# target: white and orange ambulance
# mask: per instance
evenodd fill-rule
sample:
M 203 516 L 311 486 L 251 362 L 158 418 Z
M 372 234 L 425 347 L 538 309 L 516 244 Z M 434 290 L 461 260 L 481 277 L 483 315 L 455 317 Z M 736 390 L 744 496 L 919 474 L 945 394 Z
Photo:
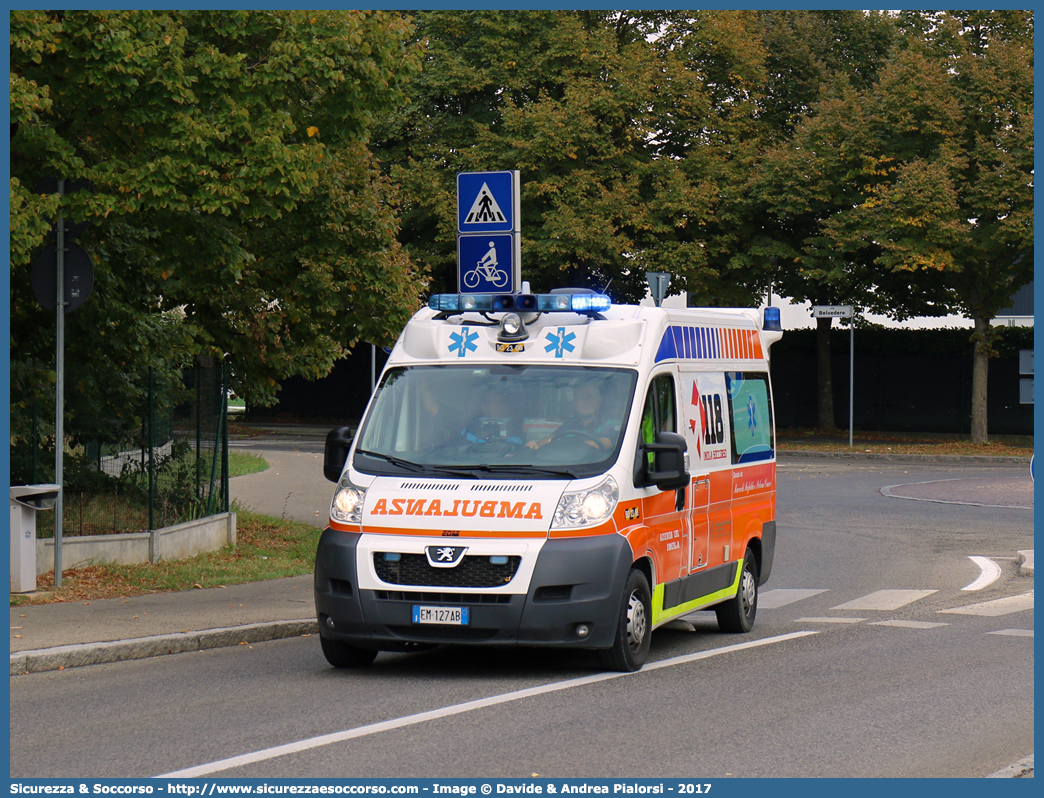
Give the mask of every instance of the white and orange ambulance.
M 433 644 L 553 646 L 599 650 L 606 668 L 633 672 L 646 661 L 654 628 L 696 610 L 712 609 L 726 632 L 748 632 L 754 623 L 759 586 L 770 577 L 775 543 L 776 457 L 768 352 L 781 333 L 777 315 L 742 309 L 671 309 L 611 304 L 605 295 L 569 289 L 545 294 L 436 294 L 402 331 L 355 437 L 344 427 L 328 435 L 323 472 L 337 484 L 328 524 L 318 545 L 314 585 L 322 648 L 328 661 L 339 668 L 369 665 L 380 649 L 402 651 Z

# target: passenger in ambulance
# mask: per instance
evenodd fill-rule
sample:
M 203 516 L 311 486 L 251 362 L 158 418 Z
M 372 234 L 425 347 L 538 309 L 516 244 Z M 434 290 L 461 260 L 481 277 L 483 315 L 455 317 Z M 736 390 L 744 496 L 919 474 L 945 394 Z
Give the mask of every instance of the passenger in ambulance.
M 573 396 L 575 413 L 564 421 L 553 433 L 538 441 L 532 441 L 526 444 L 529 448 L 539 449 L 556 439 L 561 440 L 569 438 L 578 440 L 593 448 L 610 450 L 614 447 L 620 420 L 609 419 L 603 411 L 604 400 L 602 383 L 598 380 L 585 380 L 577 383 L 573 388 Z
M 507 443 L 521 446 L 523 442 L 522 433 L 522 420 L 513 405 L 506 386 L 502 385 L 494 385 L 484 390 L 477 410 L 470 421 L 464 426 L 460 433 L 467 443 L 482 444 Z

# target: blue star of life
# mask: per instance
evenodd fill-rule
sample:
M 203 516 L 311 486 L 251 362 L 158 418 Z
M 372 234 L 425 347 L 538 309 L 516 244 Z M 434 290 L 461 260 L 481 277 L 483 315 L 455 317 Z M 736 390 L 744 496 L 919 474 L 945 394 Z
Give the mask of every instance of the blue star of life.
M 546 340 L 549 342 L 545 348 L 545 352 L 550 352 L 554 349 L 556 358 L 562 358 L 564 351 L 574 352 L 575 347 L 572 342 L 577 335 L 573 332 L 565 333 L 565 327 L 559 327 L 557 335 L 549 330 Z
M 758 425 L 756 413 L 756 404 L 752 396 L 748 398 L 748 426 L 749 432 L 753 435 Z
M 471 331 L 466 326 L 461 328 L 461 333 L 451 333 L 450 338 L 452 342 L 449 346 L 449 352 L 457 351 L 458 357 L 465 357 L 467 351 L 476 351 L 478 346 L 474 343 L 478 337 L 478 333 Z

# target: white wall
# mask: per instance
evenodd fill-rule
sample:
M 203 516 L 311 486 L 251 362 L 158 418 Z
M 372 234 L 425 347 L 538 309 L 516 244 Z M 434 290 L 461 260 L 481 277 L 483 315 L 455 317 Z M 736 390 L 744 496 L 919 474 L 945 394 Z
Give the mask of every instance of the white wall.
M 974 324 L 969 318 L 954 314 L 938 317 L 917 317 L 898 322 L 883 315 L 865 314 L 864 318 L 873 323 L 886 327 L 912 329 L 959 328 L 973 328 Z M 815 324 L 811 311 L 811 303 L 794 303 L 788 299 L 773 295 L 772 304 L 781 310 L 781 323 L 783 330 L 814 328 Z M 1033 326 L 1033 317 L 1016 317 L 1012 319 L 994 319 L 994 325 Z M 680 308 L 686 307 L 686 297 L 684 293 L 665 297 L 663 307 Z M 644 306 L 654 306 L 651 296 L 647 294 L 640 304 Z M 833 326 L 839 328 L 843 326 L 840 321 Z M 765 308 L 764 301 L 758 308 Z

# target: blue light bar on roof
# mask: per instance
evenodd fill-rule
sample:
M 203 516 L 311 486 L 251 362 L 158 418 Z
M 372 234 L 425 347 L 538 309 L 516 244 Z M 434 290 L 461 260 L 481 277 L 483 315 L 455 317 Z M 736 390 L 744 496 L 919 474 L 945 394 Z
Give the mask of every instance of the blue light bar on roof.
M 769 306 L 764 309 L 763 318 L 763 329 L 767 331 L 782 331 L 780 313 L 780 308 L 773 306 Z
M 600 312 L 608 310 L 611 305 L 609 297 L 604 295 L 592 294 L 575 294 L 570 295 L 571 305 L 571 309 L 576 312 Z
M 525 312 L 574 312 L 584 314 L 593 314 L 609 310 L 612 302 L 608 296 L 596 294 L 436 294 L 429 298 L 428 307 L 433 310 L 447 313 L 520 311 Z

